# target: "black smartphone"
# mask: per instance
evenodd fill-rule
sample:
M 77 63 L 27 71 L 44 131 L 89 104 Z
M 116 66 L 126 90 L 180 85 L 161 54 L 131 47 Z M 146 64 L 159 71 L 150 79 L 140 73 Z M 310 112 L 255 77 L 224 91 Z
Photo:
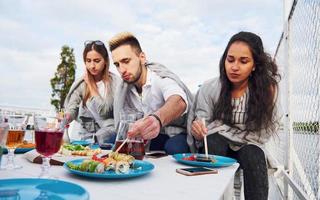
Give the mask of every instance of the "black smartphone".
M 201 162 L 214 162 L 214 159 L 213 159 L 209 157 L 201 156 L 197 156 L 196 159 L 196 161 Z
M 176 169 L 176 172 L 184 175 L 191 176 L 199 175 L 210 174 L 217 174 L 218 172 L 218 170 L 210 168 L 200 167 L 192 167 L 190 168 L 182 168 Z
M 102 143 L 101 145 L 100 143 L 100 148 L 104 150 L 111 150 L 113 146 L 113 144 L 111 143 Z
M 167 154 L 166 153 L 161 151 L 156 151 L 158 152 L 152 152 L 146 153 L 146 157 L 149 158 L 159 158 L 167 156 Z

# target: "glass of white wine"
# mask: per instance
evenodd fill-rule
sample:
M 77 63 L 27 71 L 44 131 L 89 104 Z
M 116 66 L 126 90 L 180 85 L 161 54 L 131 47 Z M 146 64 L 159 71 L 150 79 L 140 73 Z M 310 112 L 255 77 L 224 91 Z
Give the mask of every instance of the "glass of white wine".
M 19 123 L 15 117 L 14 116 L 9 119 L 6 119 L 5 118 L 5 122 L 8 120 L 9 124 L 11 124 L 11 125 L 6 136 L 6 140 L 5 145 L 8 151 L 6 164 L 1 167 L 1 170 L 13 170 L 20 169 L 23 167 L 22 166 L 15 163 L 14 156 L 15 149 L 20 145 L 23 144 L 23 140 L 25 135 L 25 126 L 24 128 L 23 124 Z

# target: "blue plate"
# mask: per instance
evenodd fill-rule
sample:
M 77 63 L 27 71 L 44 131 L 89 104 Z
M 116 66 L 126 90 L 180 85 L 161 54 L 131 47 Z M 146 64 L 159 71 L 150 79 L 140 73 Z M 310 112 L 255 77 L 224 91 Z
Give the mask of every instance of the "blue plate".
M 70 162 L 77 165 L 81 164 L 85 159 L 78 159 L 76 160 L 70 161 L 64 164 L 64 168 L 71 172 L 71 173 L 83 176 L 96 178 L 113 179 L 119 179 L 130 178 L 144 175 L 151 172 L 154 168 L 154 166 L 152 163 L 145 161 L 135 160 L 133 164 L 133 169 L 129 169 L 129 173 L 125 174 L 118 174 L 114 172 L 116 171 L 110 170 L 100 174 L 98 173 L 85 172 L 77 170 L 70 169 L 66 164 Z
M 72 141 L 71 144 L 76 145 L 88 146 L 90 143 L 89 141 L 83 140 L 74 140 L 76 141 Z
M 217 161 L 215 162 L 201 162 L 197 161 L 183 160 L 183 158 L 192 156 L 193 155 L 205 157 L 205 154 L 196 154 L 188 153 L 184 153 L 182 154 L 177 154 L 173 155 L 173 158 L 177 161 L 184 164 L 194 166 L 210 167 L 211 168 L 223 167 L 230 166 L 237 162 L 236 160 L 228 157 L 213 155 L 209 155 L 209 157 L 214 159 Z
M 31 150 L 36 149 L 34 148 L 16 148 L 15 150 L 15 154 L 20 154 L 25 153 Z M 4 154 L 8 153 L 8 152 L 6 148 L 4 148 L 3 151 Z
M 74 200 L 88 200 L 89 196 L 88 192 L 80 186 L 73 183 L 58 180 L 42 179 L 31 179 L 6 179 L 0 180 L 0 199 L 46 199 L 59 200 L 63 199 Z

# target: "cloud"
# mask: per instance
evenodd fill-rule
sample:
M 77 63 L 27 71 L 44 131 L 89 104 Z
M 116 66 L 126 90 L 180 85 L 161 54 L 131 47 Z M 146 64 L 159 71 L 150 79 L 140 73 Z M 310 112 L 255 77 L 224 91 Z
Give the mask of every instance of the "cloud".
M 258 2 L 251 0 L 230 1 L 190 0 L 174 1 L 166 0 L 144 1 L 140 0 L 134 1 L 101 1 L 97 0 L 89 1 L 76 0 L 64 1 L 17 1 L 0 1 L 0 26 L 3 27 L 0 33 L 0 66 L 1 70 L 0 81 L 0 93 L 6 95 L 1 95 L 0 104 L 11 104 L 19 106 L 50 107 L 49 101 L 51 90 L 49 82 L 53 75 L 60 60 L 61 47 L 66 44 L 72 47 L 76 56 L 77 72 L 76 76 L 80 77 L 85 69 L 82 59 L 83 41 L 99 39 L 105 42 L 112 36 L 118 32 L 127 30 L 135 34 L 140 41 L 143 49 L 146 53 L 148 60 L 162 63 L 179 75 L 182 79 L 194 93 L 197 89 L 199 84 L 208 79 L 218 75 L 218 62 L 229 38 L 239 30 L 250 30 L 259 33 L 264 41 L 266 47 L 270 53 L 274 52 L 282 31 L 282 4 L 275 0 Z M 115 66 L 111 66 L 111 71 L 116 72 Z
M 55 55 L 56 50 L 47 50 L 37 54 L 5 49 L 1 48 L 0 51 L 1 69 L 2 67 L 0 92 L 1 94 L 1 103 L 6 105 L 11 104 L 40 107 L 49 107 L 50 89 L 50 80 L 53 76 L 58 62 L 57 55 Z

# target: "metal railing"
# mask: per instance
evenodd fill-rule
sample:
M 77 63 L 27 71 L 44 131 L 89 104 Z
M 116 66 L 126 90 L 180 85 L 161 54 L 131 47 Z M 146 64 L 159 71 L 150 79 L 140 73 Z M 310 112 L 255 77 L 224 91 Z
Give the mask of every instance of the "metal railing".
M 280 100 L 284 111 L 283 126 L 283 130 L 278 133 L 278 137 L 268 144 L 268 148 L 281 167 L 272 181 L 280 193 L 270 192 L 270 199 L 301 199 L 320 200 L 320 130 L 319 126 L 320 118 L 320 0 L 293 0 L 290 11 L 284 25 L 284 30 L 274 57 L 279 65 L 282 76 L 282 80 L 280 84 Z

